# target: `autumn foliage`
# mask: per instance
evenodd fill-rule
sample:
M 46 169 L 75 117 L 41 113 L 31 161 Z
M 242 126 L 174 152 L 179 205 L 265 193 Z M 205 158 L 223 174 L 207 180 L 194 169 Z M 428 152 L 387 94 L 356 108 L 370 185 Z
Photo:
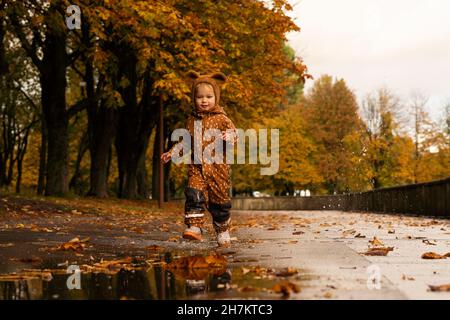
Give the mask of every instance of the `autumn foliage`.
M 287 1 L 196 1 L 180 0 L 158 1 L 111 0 L 99 1 L 27 0 L 23 1 L 0 1 L 0 130 L 0 186 L 19 192 L 25 190 L 48 195 L 66 195 L 70 193 L 99 197 L 146 198 L 157 196 L 158 141 L 161 133 L 167 149 L 171 147 L 170 133 L 180 127 L 191 110 L 190 93 L 182 75 L 191 69 L 207 72 L 221 70 L 230 79 L 223 88 L 222 102 L 229 117 L 241 128 L 280 128 L 280 171 L 272 176 L 260 176 L 258 165 L 233 165 L 234 194 L 241 194 L 259 190 L 275 194 L 291 194 L 300 189 L 309 189 L 316 194 L 349 192 L 442 178 L 450 175 L 448 118 L 445 129 L 430 123 L 417 100 L 410 114 L 415 114 L 415 131 L 403 129 L 395 106 L 384 103 L 389 97 L 385 92 L 360 104 L 344 80 L 325 76 L 317 79 L 309 92 L 303 92 L 304 82 L 310 78 L 303 62 L 287 44 L 286 34 L 301 30 L 286 13 L 292 9 Z M 182 195 L 186 172 L 184 167 L 170 164 L 165 166 L 166 193 L 171 197 Z M 66 23 L 71 14 L 67 9 L 71 4 L 80 7 L 80 28 L 69 29 Z M 158 131 L 159 103 L 164 105 L 164 132 Z M 366 118 L 362 111 L 366 103 L 372 110 Z

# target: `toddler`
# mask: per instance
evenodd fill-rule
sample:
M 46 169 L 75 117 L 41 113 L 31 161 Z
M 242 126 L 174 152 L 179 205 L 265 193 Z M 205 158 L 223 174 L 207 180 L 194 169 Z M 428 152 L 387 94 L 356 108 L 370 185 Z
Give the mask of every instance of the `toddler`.
M 202 227 L 204 223 L 206 209 L 211 213 L 213 220 L 213 225 L 217 235 L 217 241 L 220 246 L 230 245 L 230 233 L 229 235 L 231 202 L 230 195 L 231 182 L 230 177 L 230 166 L 224 157 L 222 163 L 208 163 L 203 160 L 198 163 L 192 162 L 188 166 L 188 178 L 185 190 L 185 223 L 187 227 L 183 233 L 183 239 L 202 240 Z M 234 144 L 237 139 L 233 122 L 227 116 L 223 109 L 219 104 L 220 94 L 219 84 L 225 83 L 227 79 L 223 73 L 217 73 L 202 75 L 194 71 L 189 71 L 186 75 L 191 88 L 194 106 L 193 111 L 186 121 L 186 127 L 192 138 L 191 145 L 194 149 L 194 136 L 200 132 L 194 133 L 201 127 L 203 137 L 203 131 L 210 129 L 220 129 L 222 138 L 226 143 Z M 160 157 L 165 164 L 171 159 L 175 145 Z M 203 140 L 201 147 L 202 155 L 207 143 Z M 201 121 L 201 126 L 195 125 L 195 121 Z

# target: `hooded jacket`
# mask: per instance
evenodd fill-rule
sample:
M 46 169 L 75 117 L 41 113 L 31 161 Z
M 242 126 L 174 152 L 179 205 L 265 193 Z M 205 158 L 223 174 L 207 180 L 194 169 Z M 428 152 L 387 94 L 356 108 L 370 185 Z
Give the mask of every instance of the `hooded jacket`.
M 223 85 L 227 80 L 226 76 L 221 72 L 203 75 L 191 70 L 186 75 L 187 83 L 191 85 L 192 100 L 193 106 L 193 110 L 186 121 L 186 128 L 191 135 L 191 152 L 194 146 L 194 135 L 200 134 L 200 132 L 195 132 L 195 121 L 201 121 L 202 133 L 201 131 L 202 138 L 206 129 L 217 129 L 223 132 L 227 131 L 228 129 L 235 130 L 235 127 L 233 123 L 227 116 L 220 104 L 220 90 L 219 83 Z M 215 98 L 215 106 L 210 110 L 202 112 L 197 110 L 195 102 L 196 88 L 200 83 L 207 83 L 213 87 Z M 212 138 L 206 141 L 203 138 L 202 145 L 202 153 L 206 146 L 212 144 Z

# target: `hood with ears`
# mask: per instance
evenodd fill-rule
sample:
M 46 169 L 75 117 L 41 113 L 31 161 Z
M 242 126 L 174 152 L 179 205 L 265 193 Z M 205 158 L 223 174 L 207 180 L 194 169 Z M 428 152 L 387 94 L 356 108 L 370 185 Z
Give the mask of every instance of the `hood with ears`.
M 205 83 L 210 84 L 213 88 L 215 96 L 215 107 L 211 110 L 206 113 L 209 113 L 225 113 L 223 109 L 219 104 L 220 100 L 220 89 L 219 84 L 221 85 L 227 81 L 227 77 L 223 73 L 219 72 L 209 74 L 201 75 L 195 71 L 191 70 L 186 73 L 186 82 L 191 86 L 192 99 L 194 108 L 194 114 L 197 116 L 202 117 L 205 113 L 196 111 L 195 100 L 196 86 L 201 83 Z

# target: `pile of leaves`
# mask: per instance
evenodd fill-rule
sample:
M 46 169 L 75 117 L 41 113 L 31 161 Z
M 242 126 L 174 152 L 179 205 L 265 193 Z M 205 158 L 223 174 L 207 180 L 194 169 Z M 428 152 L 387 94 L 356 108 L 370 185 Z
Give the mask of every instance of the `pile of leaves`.
M 369 241 L 370 246 L 369 247 L 367 251 L 363 253 L 364 255 L 371 256 L 385 256 L 391 251 L 393 251 L 394 247 L 385 247 L 384 243 L 383 243 L 376 237 L 373 238 L 375 239 Z

